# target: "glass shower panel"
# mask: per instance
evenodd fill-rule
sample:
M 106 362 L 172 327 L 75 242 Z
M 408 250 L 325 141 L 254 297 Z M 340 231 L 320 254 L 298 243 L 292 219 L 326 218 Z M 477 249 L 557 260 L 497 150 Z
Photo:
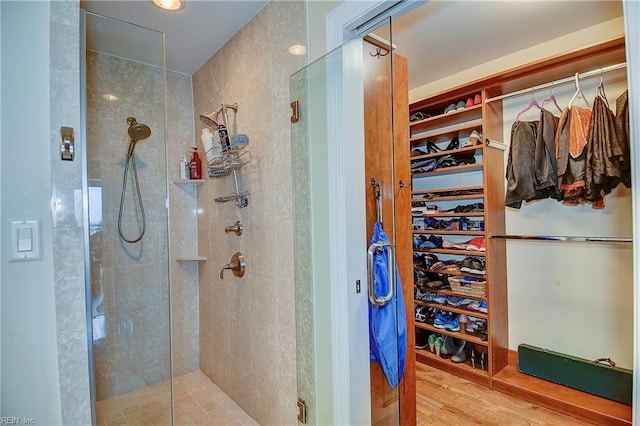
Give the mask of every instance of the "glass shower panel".
M 162 423 L 171 422 L 171 394 L 168 237 L 166 144 L 165 135 L 165 84 L 163 35 L 155 31 L 86 12 L 85 101 L 86 143 L 86 185 L 89 203 L 88 259 L 91 297 L 88 308 L 91 315 L 94 386 L 97 424 L 139 416 Z
M 384 228 L 390 240 L 388 246 L 395 246 L 394 190 L 393 76 L 393 56 L 384 47 L 391 44 L 389 21 L 384 21 L 387 27 L 379 30 L 386 40 L 381 41 L 372 36 L 352 40 L 292 75 L 290 80 L 292 105 L 298 112 L 299 120 L 292 125 L 293 186 L 294 198 L 296 308 L 297 326 L 297 362 L 299 409 L 307 424 L 329 424 L 333 422 L 333 390 L 326 376 L 332 369 L 331 332 L 326 324 L 331 324 L 332 305 L 329 269 L 324 265 L 330 265 L 329 216 L 329 165 L 332 160 L 329 148 L 329 111 L 344 101 L 332 97 L 336 81 L 342 81 L 345 68 L 343 60 L 355 51 L 362 52 L 361 69 L 349 71 L 361 74 L 364 98 L 364 157 L 365 176 L 363 181 L 353 183 L 365 186 L 366 199 L 360 200 L 366 208 L 366 215 L 360 219 L 367 224 L 367 240 L 362 242 L 362 251 L 366 253 L 377 216 L 371 180 L 386 184 L 381 193 L 380 205 L 385 217 Z M 379 363 L 371 363 L 369 382 L 361 385 L 361 391 L 370 393 L 371 424 L 400 424 L 400 396 L 397 382 L 391 387 Z M 399 297 L 393 297 L 388 306 L 389 343 L 385 348 L 389 361 L 385 371 L 396 380 L 402 374 L 400 342 L 405 338 L 404 325 L 400 324 L 396 309 Z M 363 282 L 361 291 L 366 294 L 368 285 Z M 362 46 L 354 50 L 355 42 Z

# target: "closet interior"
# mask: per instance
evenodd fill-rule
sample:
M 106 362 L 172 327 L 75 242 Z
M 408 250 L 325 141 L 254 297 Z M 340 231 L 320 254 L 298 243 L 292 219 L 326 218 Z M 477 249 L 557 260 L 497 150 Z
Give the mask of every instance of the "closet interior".
M 524 202 L 519 209 L 505 206 L 505 197 L 512 189 L 506 177 L 511 166 L 511 128 L 517 120 L 539 120 L 541 105 L 558 119 L 568 104 L 590 109 L 596 94 L 609 95 L 607 102 L 614 114 L 617 100 L 626 90 L 625 43 L 623 36 L 560 55 L 512 68 L 410 103 L 409 142 L 411 181 L 416 361 L 570 415 L 600 424 L 631 424 L 631 406 L 520 372 L 517 349 L 520 344 L 531 344 L 588 359 L 614 357 L 630 369 L 633 353 L 633 332 L 631 220 L 631 190 L 616 181 L 612 192 L 604 196 L 604 210 L 598 202 L 583 204 L 555 200 L 553 187 L 535 195 L 540 201 Z M 555 161 L 556 152 L 545 152 Z M 564 262 L 552 256 L 567 256 Z

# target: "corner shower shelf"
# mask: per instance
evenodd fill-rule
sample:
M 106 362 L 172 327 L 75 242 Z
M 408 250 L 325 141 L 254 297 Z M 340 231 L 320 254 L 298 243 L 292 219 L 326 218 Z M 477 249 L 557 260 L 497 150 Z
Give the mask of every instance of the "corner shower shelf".
M 178 180 L 174 180 L 174 183 L 179 185 L 192 184 L 200 184 L 204 183 L 204 179 L 180 179 Z
M 179 256 L 174 259 L 177 261 L 206 261 L 207 259 L 206 257 L 202 256 Z

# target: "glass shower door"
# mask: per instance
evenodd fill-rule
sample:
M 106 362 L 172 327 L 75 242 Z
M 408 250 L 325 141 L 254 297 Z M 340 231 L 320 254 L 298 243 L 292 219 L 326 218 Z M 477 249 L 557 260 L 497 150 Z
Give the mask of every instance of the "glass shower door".
M 171 424 L 171 393 L 169 291 L 166 143 L 165 138 L 164 54 L 163 35 L 155 31 L 90 13 L 85 13 L 86 48 L 84 54 L 84 110 L 86 151 L 84 188 L 88 197 L 89 220 L 85 232 L 88 270 L 87 309 L 91 316 L 89 323 L 92 339 L 94 414 L 96 423 L 152 421 L 158 424 Z M 125 33 L 128 43 L 118 42 Z
M 393 116 L 393 55 L 389 54 L 391 41 L 390 30 L 384 38 L 373 36 L 350 41 L 291 76 L 292 107 L 298 112 L 298 122 L 292 117 L 292 150 L 294 177 L 295 265 L 296 283 L 298 385 L 300 420 L 306 415 L 306 422 L 312 424 L 328 424 L 343 420 L 332 417 L 340 408 L 334 398 L 331 380 L 326 377 L 336 367 L 332 352 L 332 343 L 338 330 L 332 328 L 332 309 L 347 309 L 350 317 L 356 318 L 359 335 L 349 335 L 350 342 L 359 344 L 361 364 L 371 357 L 370 369 L 362 375 L 349 370 L 352 392 L 347 403 L 353 420 L 363 409 L 371 424 L 400 424 L 400 396 L 398 382 L 403 373 L 407 342 L 402 293 L 399 281 L 390 300 L 371 304 L 370 300 L 380 299 L 389 292 L 377 284 L 372 299 L 367 294 L 372 282 L 366 282 L 366 261 L 376 221 L 388 236 L 388 244 L 381 250 L 371 249 L 373 256 L 395 253 L 394 129 Z M 357 198 L 347 200 L 348 215 L 362 226 L 357 231 L 347 226 L 347 233 L 357 232 L 361 241 L 347 247 L 347 253 L 356 249 L 361 257 L 347 266 L 363 272 L 362 277 L 339 304 L 347 306 L 338 306 L 330 285 L 330 275 L 332 243 L 328 234 L 332 226 L 330 175 L 336 152 L 332 147 L 332 131 L 336 131 L 335 108 L 342 110 L 344 85 L 356 81 L 362 86 L 363 104 L 360 109 L 342 111 L 343 119 L 361 121 L 363 138 L 345 143 L 361 145 L 345 151 L 354 152 L 361 158 L 346 158 L 341 160 L 364 172 L 348 182 L 348 186 L 359 185 Z M 388 282 L 392 287 L 396 277 L 396 268 L 394 263 L 388 273 Z M 368 398 L 353 397 L 356 392 L 368 393 Z M 369 341 L 382 343 L 370 351 Z M 357 403 L 370 400 L 370 407 L 363 407 Z M 375 318 L 367 324 L 367 310 Z

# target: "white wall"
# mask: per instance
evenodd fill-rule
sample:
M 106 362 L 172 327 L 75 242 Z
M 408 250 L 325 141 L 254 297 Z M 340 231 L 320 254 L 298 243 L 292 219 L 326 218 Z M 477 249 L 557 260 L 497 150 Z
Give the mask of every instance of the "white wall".
M 464 84 L 489 75 L 530 62 L 567 52 L 609 39 L 624 35 L 624 25 L 623 18 L 619 17 L 549 41 L 519 51 L 485 63 L 461 71 L 444 78 L 416 88 L 410 88 L 409 97 L 410 103 L 459 85 Z
M 42 241 L 42 260 L 26 262 L 8 262 L 7 245 L 2 248 L 2 322 L 2 397 L 2 416 L 22 416 L 32 418 L 39 424 L 61 424 L 61 419 L 56 340 L 52 253 L 52 229 L 50 209 L 51 180 L 49 137 L 49 34 L 50 6 L 48 2 L 17 2 L 3 1 L 0 5 L 2 12 L 2 70 L 1 189 L 3 196 L 1 223 L 3 235 L 7 236 L 11 220 L 34 219 L 40 221 Z M 6 244 L 7 238 L 2 238 L 2 244 Z
M 621 367 L 632 369 L 633 355 L 633 250 L 630 244 L 572 243 L 517 241 L 508 241 L 507 245 L 509 330 L 509 347 L 516 351 L 518 344 L 525 343 L 563 353 L 590 359 L 609 357 Z M 568 206 L 551 199 L 523 204 L 521 210 L 506 208 L 506 233 L 520 235 L 563 235 L 632 237 L 631 190 L 621 185 L 606 198 L 606 209 L 594 210 L 590 205 Z M 519 112 L 529 104 L 533 95 L 527 94 L 504 100 L 504 142 L 509 143 L 511 126 Z M 615 111 L 615 100 L 626 88 L 626 70 L 621 70 L 604 74 L 605 89 L 610 106 Z M 553 89 L 561 107 L 566 106 L 575 92 L 574 84 L 566 84 Z M 580 85 L 589 103 L 593 102 L 599 77 L 580 80 Z M 533 108 L 521 116 L 522 120 L 538 120 L 538 110 Z M 534 93 L 533 98 L 540 102 L 551 94 L 550 90 Z M 585 103 L 573 101 L 575 105 L 585 107 Z M 559 116 L 557 109 L 548 109 Z M 509 151 L 505 151 L 505 166 Z

